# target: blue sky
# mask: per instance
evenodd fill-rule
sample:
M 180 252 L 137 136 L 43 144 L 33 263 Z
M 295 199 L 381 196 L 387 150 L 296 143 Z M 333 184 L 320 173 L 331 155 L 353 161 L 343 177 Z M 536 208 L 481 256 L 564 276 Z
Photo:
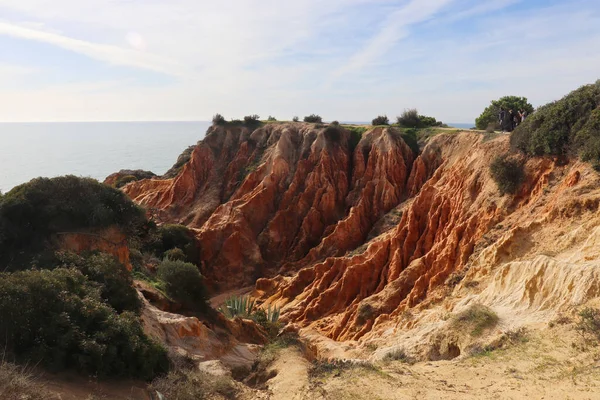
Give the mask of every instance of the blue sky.
M 259 0 L 0 0 L 0 121 L 195 120 L 208 120 L 216 112 L 235 119 L 247 114 L 272 115 L 284 120 L 317 112 L 327 120 L 366 121 L 381 113 L 393 117 L 408 107 L 448 122 L 471 122 L 491 100 L 507 94 L 527 97 L 536 106 L 561 97 L 571 90 L 600 78 L 600 2 L 596 0 L 494 0 L 297 0 L 293 2 Z

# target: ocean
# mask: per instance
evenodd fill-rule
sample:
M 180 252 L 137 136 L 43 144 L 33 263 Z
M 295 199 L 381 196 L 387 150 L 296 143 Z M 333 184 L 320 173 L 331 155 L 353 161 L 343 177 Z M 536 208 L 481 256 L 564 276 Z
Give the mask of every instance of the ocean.
M 0 191 L 6 193 L 15 186 L 37 177 L 52 177 L 69 174 L 93 178 L 102 181 L 109 175 L 122 169 L 141 169 L 151 171 L 158 175 L 164 174 L 176 161 L 181 152 L 203 138 L 211 122 L 74 122 L 70 123 L 0 123 Z M 473 124 L 450 124 L 460 128 L 469 128 Z
M 90 177 L 103 181 L 105 177 L 122 169 L 138 169 L 149 170 L 159 175 L 164 174 L 176 161 L 181 152 L 203 138 L 211 122 L 74 122 L 72 123 L 0 123 L 0 191 L 5 193 L 15 186 L 37 177 L 52 177 L 69 174 L 86 177 Z

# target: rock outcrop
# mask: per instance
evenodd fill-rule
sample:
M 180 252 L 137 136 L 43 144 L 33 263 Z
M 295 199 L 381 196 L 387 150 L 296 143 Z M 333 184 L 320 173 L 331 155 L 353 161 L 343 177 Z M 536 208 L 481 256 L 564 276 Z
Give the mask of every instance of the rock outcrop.
M 529 159 L 525 165 L 526 178 L 515 195 L 501 196 L 489 173 L 490 160 L 508 150 L 508 137 L 487 138 L 475 132 L 443 133 L 428 141 L 419 155 L 414 154 L 395 129 L 372 128 L 356 143 L 349 131 L 335 127 L 318 128 L 310 124 L 270 124 L 253 131 L 238 127 L 213 127 L 191 153 L 190 158 L 175 178 L 142 180 L 128 184 L 123 190 L 151 211 L 159 221 L 182 223 L 194 229 L 202 248 L 202 271 L 214 289 L 221 292 L 255 284 L 254 297 L 282 307 L 282 319 L 305 331 L 316 332 L 336 341 L 355 340 L 363 342 L 395 332 L 409 341 L 401 332 L 415 328 L 417 320 L 405 317 L 437 303 L 446 312 L 462 305 L 452 295 L 475 290 L 459 282 L 487 281 L 503 290 L 514 308 L 520 297 L 536 297 L 543 284 L 536 276 L 560 277 L 546 290 L 559 294 L 565 282 L 575 282 L 575 274 L 586 275 L 589 282 L 573 298 L 581 299 L 597 291 L 596 275 L 581 265 L 572 271 L 580 271 L 563 278 L 556 265 L 568 265 L 569 261 L 534 261 L 545 240 L 530 244 L 531 237 L 545 237 L 548 228 L 588 218 L 599 208 L 598 178 L 587 165 L 550 158 Z M 511 283 L 509 289 L 504 282 L 518 280 L 518 271 L 530 271 L 525 288 Z M 481 292 L 480 301 L 489 305 L 496 298 L 488 291 Z M 570 245 L 588 240 L 573 232 Z M 518 264 L 519 258 L 529 256 L 531 264 Z M 555 234 L 548 243 L 560 243 Z M 542 304 L 544 300 L 537 298 L 531 304 Z

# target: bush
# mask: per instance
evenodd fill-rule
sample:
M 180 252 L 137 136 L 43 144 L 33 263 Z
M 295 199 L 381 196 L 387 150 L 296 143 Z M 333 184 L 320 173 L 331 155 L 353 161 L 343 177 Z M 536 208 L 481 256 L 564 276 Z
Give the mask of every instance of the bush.
M 133 182 L 138 180 L 135 176 L 131 175 L 126 175 L 117 179 L 114 186 L 117 188 L 120 188 L 124 186 L 128 183 Z
M 160 226 L 152 237 L 148 239 L 144 245 L 144 251 L 153 253 L 159 258 L 164 258 L 168 256 L 166 253 L 170 250 L 177 248 L 182 250 L 185 256 L 184 261 L 195 263 L 199 260 L 200 256 L 199 245 L 192 232 L 189 228 L 183 225 L 170 224 L 166 224 Z
M 127 235 L 137 236 L 147 223 L 144 210 L 137 206 L 124 194 L 120 191 L 89 178 L 81 178 L 73 176 L 54 178 L 38 178 L 16 187 L 2 197 L 0 204 L 0 267 L 12 270 L 27 266 L 43 252 L 48 250 L 48 244 L 56 234 L 64 232 L 79 232 L 89 230 L 94 230 L 116 226 Z
M 376 311 L 373 307 L 373 306 L 367 303 L 361 303 L 359 307 L 358 308 L 357 313 L 356 320 L 359 325 L 363 325 L 364 324 L 369 320 L 373 319 L 376 315 Z
M 502 195 L 509 194 L 515 194 L 519 188 L 525 177 L 523 165 L 519 161 L 510 158 L 509 154 L 505 154 L 496 157 L 490 165 L 490 171 L 492 179 L 496 182 L 499 190 Z
M 157 270 L 157 277 L 165 283 L 166 294 L 174 300 L 179 302 L 185 307 L 189 309 L 204 312 L 207 308 L 207 291 L 204 283 L 204 279 L 195 265 L 181 261 L 169 260 L 167 259 L 162 261 Z
M 213 125 L 224 125 L 226 122 L 225 118 L 222 115 L 217 113 L 213 116 L 212 121 Z
M 385 115 L 381 115 L 383 116 L 379 116 L 372 120 L 372 125 L 374 126 L 385 125 L 389 125 L 389 120 L 387 116 Z
M 191 158 L 193 151 L 196 146 L 192 145 L 187 148 L 179 155 L 177 160 L 175 164 L 163 175 L 163 178 L 173 178 L 177 176 L 183 167 Z
M 343 129 L 339 124 L 335 125 L 336 124 L 331 124 L 325 128 L 324 133 L 326 140 L 332 143 L 340 143 L 343 135 Z
M 511 136 L 511 146 L 529 155 L 565 155 L 570 153 L 577 154 L 584 160 L 591 162 L 597 166 L 600 162 L 600 80 L 593 84 L 584 86 L 572 92 L 560 100 L 541 107 L 518 126 Z
M 298 116 L 294 116 L 292 120 L 294 122 L 299 122 L 299 118 Z
M 401 115 L 397 117 L 397 122 L 401 127 L 412 128 L 419 128 L 420 122 L 418 111 L 415 109 L 405 109 Z
M 579 332 L 584 339 L 589 340 L 590 338 L 596 341 L 596 342 L 600 342 L 600 310 L 593 308 L 587 307 L 579 312 L 579 321 L 576 325 L 575 329 Z
M 417 138 L 417 132 L 415 128 L 408 128 L 410 129 L 405 129 L 400 135 L 406 144 L 410 147 L 413 152 L 417 155 L 420 153 L 420 149 Z
M 356 147 L 359 143 L 362 138 L 362 136 L 367 130 L 367 129 L 363 127 L 352 126 L 348 127 L 347 128 L 350 133 L 350 141 L 349 146 L 352 153 Z
M 270 115 L 269 116 L 267 120 L 268 121 L 274 122 L 278 120 L 274 117 Z
M 80 272 L 73 269 L 58 268 L 54 270 L 33 270 L 0 274 L 0 345 L 16 357 L 39 362 L 54 370 L 69 368 L 103 376 L 135 377 L 148 379 L 169 369 L 166 350 L 145 335 L 138 317 L 130 312 L 118 313 L 102 301 L 99 289 Z
M 525 97 L 510 96 L 506 96 L 497 100 L 493 100 L 491 103 L 476 120 L 476 128 L 482 130 L 486 129 L 490 124 L 494 124 L 494 128 L 498 128 L 498 116 L 501 108 L 505 109 L 507 113 L 511 109 L 516 112 L 519 110 L 525 110 L 530 115 L 533 113 L 534 109 Z
M 480 336 L 485 330 L 493 327 L 498 323 L 499 319 L 496 313 L 484 305 L 478 304 L 474 304 L 464 311 L 457 315 L 455 317 L 452 322 L 452 326 L 457 329 L 471 329 L 470 335 L 474 336 Z
M 187 257 L 183 250 L 179 248 L 172 248 L 174 249 L 167 250 L 164 254 L 165 258 L 172 261 L 186 261 Z
M 88 279 L 97 283 L 100 285 L 100 294 L 102 299 L 119 313 L 125 311 L 131 311 L 135 313 L 139 313 L 141 309 L 141 302 L 136 291 L 133 287 L 133 280 L 129 272 L 114 256 L 103 253 L 91 253 L 85 256 L 81 256 L 70 252 L 61 252 L 56 254 L 62 268 L 69 268 L 78 270 L 84 274 Z
M 310 114 L 312 115 L 306 116 L 304 118 L 304 122 L 315 123 L 322 123 L 322 117 L 318 115 L 314 114 Z
M 254 312 L 255 306 L 255 300 L 250 298 L 249 296 L 234 296 L 227 299 L 224 305 L 219 308 L 219 311 L 224 314 L 227 318 L 232 319 L 237 317 L 246 318 L 250 318 Z

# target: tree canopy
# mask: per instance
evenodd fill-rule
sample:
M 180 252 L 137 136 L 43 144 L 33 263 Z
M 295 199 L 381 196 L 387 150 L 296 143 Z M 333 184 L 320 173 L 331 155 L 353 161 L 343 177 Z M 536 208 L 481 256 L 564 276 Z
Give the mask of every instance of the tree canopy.
M 505 96 L 499 99 L 491 101 L 491 103 L 475 121 L 477 129 L 484 130 L 491 124 L 496 124 L 498 121 L 498 115 L 501 107 L 507 111 L 511 109 L 515 111 L 524 110 L 529 114 L 533 113 L 534 109 L 526 97 L 509 96 Z

